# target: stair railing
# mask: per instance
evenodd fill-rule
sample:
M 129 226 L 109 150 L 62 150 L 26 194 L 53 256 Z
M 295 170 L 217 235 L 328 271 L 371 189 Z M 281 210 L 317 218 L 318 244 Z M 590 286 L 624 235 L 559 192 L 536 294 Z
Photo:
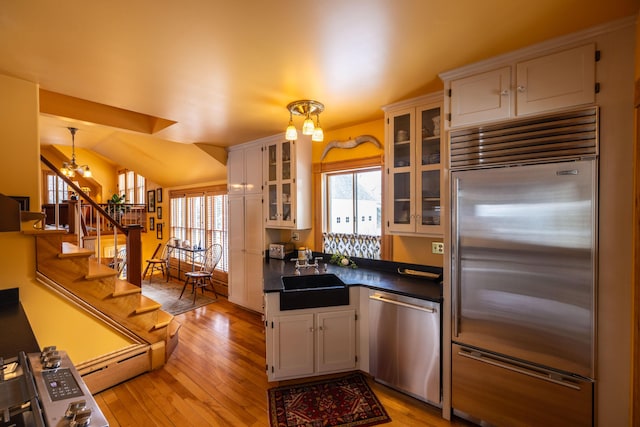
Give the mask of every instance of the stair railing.
M 69 218 L 69 233 L 72 233 L 71 223 L 73 223 L 73 231 L 77 237 L 77 243 L 79 247 L 85 247 L 85 240 L 89 235 L 87 225 L 95 229 L 95 240 L 96 244 L 93 248 L 96 254 L 97 261 L 101 263 L 102 251 L 101 235 L 103 230 L 111 229 L 113 233 L 114 248 L 112 265 L 118 265 L 118 234 L 122 233 L 126 239 L 126 275 L 127 281 L 141 287 L 141 262 L 142 256 L 141 235 L 142 227 L 139 223 L 123 226 L 117 221 L 101 206 L 93 200 L 77 185 L 73 181 L 63 174 L 47 159 L 41 155 L 41 161 L 68 185 L 78 196 L 77 202 L 72 204 L 75 212 L 68 212 Z M 60 206 L 56 202 L 55 211 L 55 226 L 59 228 Z

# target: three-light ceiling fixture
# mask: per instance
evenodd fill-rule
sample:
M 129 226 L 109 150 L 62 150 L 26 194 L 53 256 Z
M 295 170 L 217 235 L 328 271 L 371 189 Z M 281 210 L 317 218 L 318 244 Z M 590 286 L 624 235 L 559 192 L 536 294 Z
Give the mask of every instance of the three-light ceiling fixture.
M 60 168 L 60 172 L 66 176 L 70 178 L 75 177 L 76 173 L 83 177 L 88 178 L 92 176 L 91 170 L 90 170 L 88 165 L 76 165 L 75 146 L 75 134 L 78 129 L 73 127 L 69 127 L 68 130 L 70 131 L 72 139 L 72 155 L 71 162 L 64 162 L 62 168 Z
M 293 114 L 306 117 L 305 118 L 302 129 L 302 135 L 312 135 L 312 141 L 319 142 L 323 141 L 324 137 L 323 131 L 320 125 L 319 116 L 324 110 L 324 105 L 318 101 L 312 100 L 298 100 L 288 104 L 287 107 L 290 113 L 290 120 L 285 134 L 285 138 L 290 141 L 296 141 L 298 136 L 297 131 L 293 122 Z M 312 116 L 316 116 L 316 123 L 313 122 Z

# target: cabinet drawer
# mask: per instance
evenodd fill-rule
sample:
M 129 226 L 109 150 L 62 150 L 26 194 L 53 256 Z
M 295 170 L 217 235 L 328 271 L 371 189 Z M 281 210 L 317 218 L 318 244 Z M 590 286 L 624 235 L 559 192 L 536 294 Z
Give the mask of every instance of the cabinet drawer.
M 547 372 L 522 365 L 510 363 L 501 358 L 469 350 L 454 344 L 452 350 L 452 404 L 454 409 L 472 418 L 503 426 L 549 426 L 553 425 L 572 426 L 592 426 L 593 404 L 593 382 L 568 379 L 559 380 L 549 376 Z

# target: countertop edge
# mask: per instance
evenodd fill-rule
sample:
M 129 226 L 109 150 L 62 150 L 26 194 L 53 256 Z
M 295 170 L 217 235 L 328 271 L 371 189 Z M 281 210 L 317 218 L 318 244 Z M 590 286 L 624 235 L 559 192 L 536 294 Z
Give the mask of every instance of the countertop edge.
M 358 286 L 381 291 L 442 303 L 443 299 L 442 286 L 442 281 L 404 275 L 397 272 L 398 266 L 425 271 L 442 275 L 442 268 L 438 267 L 383 261 L 366 260 L 354 258 L 359 268 L 341 267 L 328 263 L 329 255 L 318 253 L 313 256 L 322 256 L 327 268 L 320 268 L 321 273 L 329 273 L 337 275 L 347 286 Z M 281 276 L 295 276 L 295 263 L 289 260 L 265 259 L 263 266 L 263 289 L 265 293 L 279 292 L 283 290 Z M 303 269 L 303 274 L 313 274 L 313 272 L 308 273 Z

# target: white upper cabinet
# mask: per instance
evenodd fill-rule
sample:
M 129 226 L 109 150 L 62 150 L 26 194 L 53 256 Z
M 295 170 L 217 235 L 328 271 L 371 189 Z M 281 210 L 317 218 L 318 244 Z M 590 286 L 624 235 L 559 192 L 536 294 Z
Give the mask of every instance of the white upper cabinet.
M 266 228 L 306 229 L 311 228 L 311 143 L 310 138 L 300 138 L 296 141 L 288 141 L 278 137 L 272 141 L 265 142 L 263 154 L 264 162 L 264 188 L 265 210 L 265 224 Z
M 442 237 L 443 229 L 441 218 L 445 215 L 443 199 L 444 191 L 443 168 L 446 152 L 441 130 L 442 92 L 421 97 L 384 107 L 386 119 L 385 160 L 385 193 L 387 198 L 385 227 L 388 234 L 411 235 L 426 235 Z
M 228 195 L 241 194 L 260 194 L 262 191 L 262 146 L 258 144 L 235 149 L 229 151 L 227 161 Z
M 516 65 L 516 111 L 518 115 L 524 115 L 595 102 L 595 44 L 590 44 L 583 46 L 521 62 Z
M 537 55 L 530 58 L 520 57 L 516 60 L 507 58 L 501 61 L 491 63 L 492 68 L 478 67 L 467 67 L 442 74 L 446 91 L 449 95 L 445 103 L 449 127 L 453 128 L 558 110 L 570 107 L 594 103 L 596 90 L 596 52 L 594 42 L 584 45 Z
M 507 118 L 511 116 L 511 101 L 510 97 L 511 75 L 511 67 L 506 67 L 451 81 L 450 93 L 451 127 L 456 127 L 476 123 Z

